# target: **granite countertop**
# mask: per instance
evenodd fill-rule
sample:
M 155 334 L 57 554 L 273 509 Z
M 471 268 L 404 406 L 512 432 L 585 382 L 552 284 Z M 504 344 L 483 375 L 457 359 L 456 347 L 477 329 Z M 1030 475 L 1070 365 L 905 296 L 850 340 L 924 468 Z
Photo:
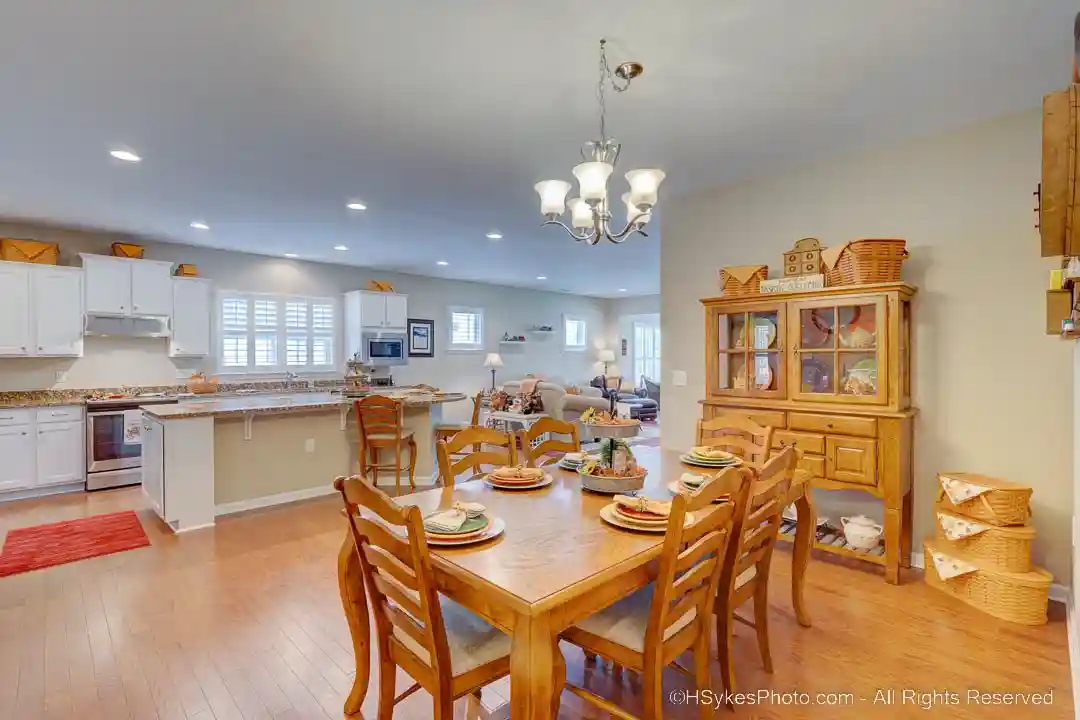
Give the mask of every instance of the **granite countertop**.
M 317 392 L 307 392 L 289 395 L 234 397 L 215 399 L 184 400 L 175 405 L 150 405 L 142 408 L 147 415 L 161 419 L 171 419 L 254 414 L 277 414 L 327 409 L 339 409 L 343 406 L 349 406 L 359 398 L 348 397 L 337 393 Z M 399 397 L 407 407 L 429 407 L 433 405 L 462 400 L 467 396 L 457 393 Z

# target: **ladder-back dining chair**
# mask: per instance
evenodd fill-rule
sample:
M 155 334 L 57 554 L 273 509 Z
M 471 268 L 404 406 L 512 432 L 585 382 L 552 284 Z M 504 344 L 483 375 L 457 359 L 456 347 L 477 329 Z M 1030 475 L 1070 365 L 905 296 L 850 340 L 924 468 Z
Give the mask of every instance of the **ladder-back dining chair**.
M 457 477 L 468 470 L 472 470 L 474 476 L 486 473 L 483 466 L 516 466 L 517 460 L 514 435 L 510 432 L 505 432 L 483 427 L 471 427 L 460 431 L 448 440 L 439 440 L 436 444 L 436 452 L 440 478 L 443 485 L 453 485 Z
M 762 426 L 743 414 L 731 413 L 723 413 L 707 420 L 699 420 L 697 424 L 696 444 L 700 446 L 714 447 L 731 453 L 743 459 L 762 464 L 768 460 L 770 455 L 773 432 L 772 426 Z
M 360 435 L 360 466 L 362 474 L 372 478 L 373 483 L 377 485 L 379 470 L 394 470 L 395 493 L 401 495 L 400 477 L 402 468 L 402 451 L 407 448 L 411 455 L 407 466 L 409 486 L 415 490 L 415 470 L 417 454 L 417 447 L 413 432 L 403 428 L 403 404 L 394 399 L 379 395 L 370 395 L 357 401 L 355 405 Z M 384 449 L 393 450 L 394 463 L 379 464 L 379 452 Z
M 557 463 L 561 456 L 550 455 L 555 453 L 581 452 L 581 446 L 577 424 L 548 417 L 539 419 L 528 428 L 519 432 L 521 452 L 529 467 L 541 467 Z M 550 436 L 545 440 L 533 445 L 544 434 Z
M 471 612 L 437 592 L 420 509 L 414 506 L 401 507 L 364 477 L 338 477 L 333 484 L 342 496 L 377 629 L 379 676 L 378 720 L 391 720 L 394 706 L 421 687 L 433 696 L 434 719 L 453 720 L 453 700 L 469 694 L 478 695 L 480 688 L 508 674 L 511 638 Z M 396 697 L 396 667 L 400 667 L 417 682 Z M 369 517 L 360 516 L 361 509 L 366 510 Z
M 754 476 L 753 469 L 729 468 L 689 496 L 677 495 L 672 501 L 656 581 L 580 622 L 562 633 L 561 638 L 582 648 L 586 654 L 597 654 L 643 675 L 645 719 L 662 720 L 665 697 L 660 684 L 664 668 L 669 665 L 692 677 L 698 690 L 711 689 L 709 634 L 715 596 L 737 516 L 745 511 Z M 619 718 L 635 717 L 608 700 L 568 683 L 564 687 L 597 707 Z M 674 662 L 681 655 L 692 648 L 694 656 L 693 673 Z M 712 717 L 712 707 L 701 702 L 701 718 Z M 686 513 L 694 513 L 694 523 L 684 527 Z M 555 669 L 560 678 L 566 674 L 564 664 Z M 713 503 L 723 495 L 730 496 L 727 502 Z
M 761 470 L 753 487 L 745 518 L 738 522 L 739 532 L 730 544 L 719 586 L 719 596 L 714 608 L 717 617 L 716 636 L 723 684 L 726 690 L 735 692 L 734 662 L 732 650 L 733 621 L 739 621 L 755 629 L 764 670 L 773 673 L 768 634 L 768 586 L 770 566 L 797 460 L 797 451 L 790 446 L 772 457 Z M 754 603 L 754 618 L 753 623 L 734 612 L 752 598 Z
M 435 426 L 435 432 L 436 440 L 447 440 L 458 432 L 469 427 L 475 427 L 479 425 L 479 420 L 482 398 L 482 393 L 478 393 L 472 398 L 473 406 L 470 423 L 441 423 Z

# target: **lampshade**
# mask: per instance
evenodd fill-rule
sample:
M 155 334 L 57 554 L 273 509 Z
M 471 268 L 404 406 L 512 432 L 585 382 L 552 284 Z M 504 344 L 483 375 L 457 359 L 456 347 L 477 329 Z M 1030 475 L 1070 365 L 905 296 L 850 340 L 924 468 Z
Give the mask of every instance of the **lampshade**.
M 484 361 L 484 367 L 493 368 L 499 368 L 504 366 L 503 361 L 498 353 L 488 353 Z
M 598 360 L 601 362 L 606 363 L 615 362 L 615 355 L 613 351 L 609 349 L 601 349 L 598 354 Z
M 631 187 L 631 198 L 634 205 L 651 207 L 657 204 L 657 195 L 658 187 L 667 175 L 659 169 L 638 169 L 627 172 L 625 176 Z
M 581 198 L 586 201 L 602 201 L 606 195 L 606 184 L 614 168 L 610 163 L 592 161 L 579 164 L 573 168 L 573 173 L 578 180 Z
M 590 228 L 594 226 L 593 212 L 587 203 L 581 198 L 571 198 L 568 202 L 572 216 L 571 221 L 573 227 L 578 228 Z
M 627 212 L 627 223 L 633 221 L 643 225 L 648 223 L 651 218 L 651 211 L 644 211 L 635 206 L 631 201 L 631 193 L 627 192 L 622 194 L 621 199 L 626 204 Z
M 559 180 L 550 180 L 537 183 L 534 187 L 541 199 L 541 212 L 546 215 L 550 214 L 561 215 L 565 210 L 565 198 L 571 187 L 570 183 Z

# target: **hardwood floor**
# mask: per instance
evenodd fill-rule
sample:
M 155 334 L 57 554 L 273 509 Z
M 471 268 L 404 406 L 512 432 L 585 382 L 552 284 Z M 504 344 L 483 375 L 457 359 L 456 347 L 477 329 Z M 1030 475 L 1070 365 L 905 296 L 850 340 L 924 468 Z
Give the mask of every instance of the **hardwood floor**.
M 0 540 L 13 528 L 130 508 L 137 509 L 153 545 L 147 548 L 0 579 L 0 720 L 149 718 L 313 720 L 340 717 L 354 661 L 336 587 L 335 557 L 345 530 L 338 500 L 333 497 L 222 519 L 214 529 L 173 537 L 142 504 L 138 490 L 72 495 L 0 505 Z M 717 717 L 756 718 L 1072 718 L 1073 706 L 1065 625 L 1061 617 L 1042 628 L 1026 628 L 996 621 L 928 589 L 913 572 L 899 588 L 886 585 L 880 576 L 829 561 L 813 562 L 806 595 L 815 626 L 801 629 L 792 616 L 788 577 L 790 554 L 778 551 L 773 563 L 770 628 L 775 675 L 762 672 L 752 629 L 737 627 L 735 645 L 738 684 L 743 691 L 854 693 L 855 698 L 848 707 L 778 704 L 784 698 L 717 712 Z M 606 695 L 631 711 L 641 712 L 641 687 L 634 679 L 613 676 L 609 667 L 586 667 L 579 651 L 564 645 L 569 678 Z M 968 688 L 986 692 L 1053 691 L 1053 704 L 1047 707 L 983 706 L 967 703 Z M 901 704 L 903 690 L 959 693 L 959 704 L 924 712 L 913 703 Z M 430 717 L 430 700 L 420 692 L 400 704 L 394 718 L 409 720 Z M 561 718 L 603 717 L 569 693 L 563 693 Z M 484 690 L 484 704 L 497 718 L 510 691 L 505 681 Z M 699 718 L 697 706 L 671 704 L 668 719 Z M 687 688 L 687 679 L 671 671 L 664 679 L 668 693 Z M 872 703 L 878 690 L 895 690 L 895 704 Z M 363 718 L 375 718 L 374 691 L 365 701 Z M 718 668 L 713 662 L 714 685 L 719 687 Z M 411 684 L 401 675 L 399 691 Z

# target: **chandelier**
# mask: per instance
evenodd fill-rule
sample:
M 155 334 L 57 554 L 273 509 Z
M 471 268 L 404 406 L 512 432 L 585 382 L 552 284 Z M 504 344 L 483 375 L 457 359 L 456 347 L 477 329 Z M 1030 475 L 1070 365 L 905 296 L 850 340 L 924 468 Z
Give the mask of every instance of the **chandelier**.
M 608 86 L 620 93 L 628 89 L 633 79 L 642 74 L 643 66 L 636 62 L 621 63 L 612 71 L 609 67 L 605 50 L 606 40 L 600 39 L 599 79 L 596 90 L 599 107 L 599 139 L 586 142 L 581 149 L 583 162 L 575 166 L 572 171 L 579 184 L 579 197 L 566 200 L 571 184 L 561 180 L 549 180 L 537 183 L 535 188 L 541 199 L 541 212 L 548 218 L 544 225 L 556 225 L 563 228 L 576 240 L 595 245 L 603 238 L 618 245 L 634 233 L 648 237 L 644 229 L 657 202 L 657 188 L 666 176 L 660 169 L 638 169 L 625 173 L 631 191 L 621 194 L 621 200 L 626 205 L 627 217 L 625 226 L 619 231 L 613 230 L 607 185 L 618 159 L 622 145 L 606 135 L 606 110 L 605 91 Z M 568 204 L 570 209 L 570 226 L 559 219 Z

